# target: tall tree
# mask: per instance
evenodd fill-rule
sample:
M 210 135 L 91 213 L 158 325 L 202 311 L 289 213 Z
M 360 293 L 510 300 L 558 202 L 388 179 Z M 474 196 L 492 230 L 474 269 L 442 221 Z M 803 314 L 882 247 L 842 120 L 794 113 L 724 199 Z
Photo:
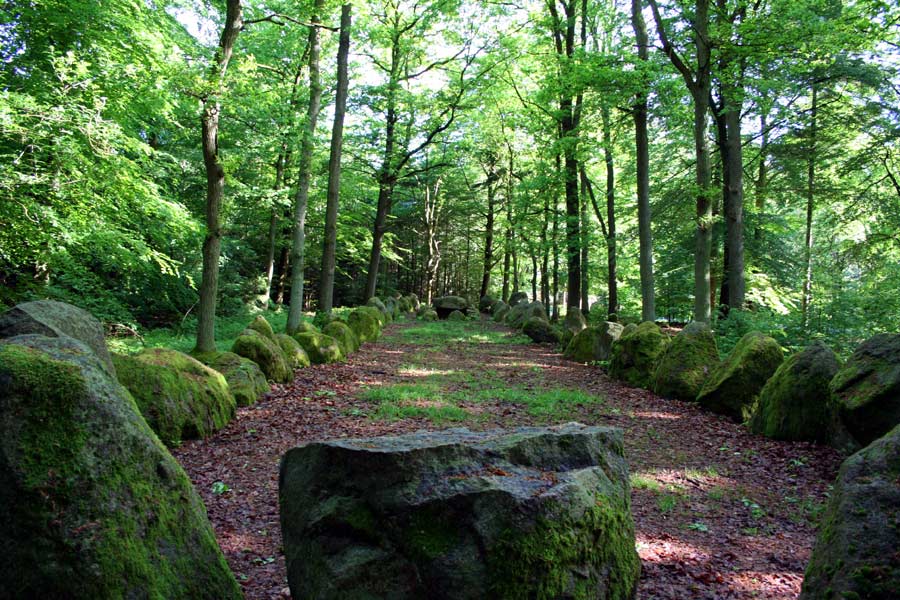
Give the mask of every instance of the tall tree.
M 215 57 L 209 74 L 211 93 L 202 97 L 202 143 L 204 163 L 206 174 L 206 234 L 203 245 L 203 263 L 198 313 L 196 352 L 215 352 L 215 322 L 222 229 L 220 215 L 223 201 L 225 170 L 219 159 L 218 134 L 225 75 L 239 33 L 243 26 L 241 0 L 228 0 L 226 6 L 226 16 Z
M 308 202 L 316 128 L 321 105 L 322 89 L 320 70 L 320 39 L 321 13 L 325 0 L 315 0 L 309 31 L 308 45 L 309 51 L 309 103 L 301 140 L 297 188 L 294 200 L 292 245 L 291 254 L 291 282 L 289 311 L 287 323 L 287 333 L 294 333 L 301 323 L 303 307 L 305 268 L 305 243 L 306 235 L 305 224 Z
M 692 97 L 694 118 L 693 127 L 696 167 L 696 213 L 694 263 L 694 304 L 693 317 L 695 321 L 708 322 L 711 316 L 710 287 L 710 262 L 712 215 L 712 203 L 710 197 L 711 169 L 707 134 L 711 87 L 711 43 L 709 33 L 709 0 L 697 0 L 693 12 L 685 16 L 691 31 L 695 66 L 690 67 L 675 47 L 667 31 L 657 0 L 649 0 L 662 50 L 681 75 Z
M 320 311 L 331 312 L 333 301 L 334 275 L 336 258 L 337 222 L 339 206 L 343 131 L 349 85 L 348 63 L 350 44 L 351 12 L 352 7 L 348 2 L 342 6 L 338 55 L 337 85 L 328 172 L 329 173 L 326 206 L 325 233 L 323 247 L 319 297 Z

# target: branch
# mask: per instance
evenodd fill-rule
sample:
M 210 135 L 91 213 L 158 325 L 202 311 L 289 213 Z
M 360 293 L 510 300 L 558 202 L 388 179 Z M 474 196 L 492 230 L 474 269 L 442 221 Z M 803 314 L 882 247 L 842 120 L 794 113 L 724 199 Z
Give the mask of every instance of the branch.
M 319 23 L 317 24 L 305 22 L 283 14 L 277 13 L 272 13 L 272 14 L 256 19 L 248 19 L 243 21 L 242 31 L 249 25 L 265 22 L 270 22 L 276 25 L 283 26 L 286 24 L 276 19 L 281 19 L 291 22 L 295 24 L 307 27 L 315 27 L 334 32 L 339 31 L 339 27 L 333 27 L 324 25 Z
M 662 44 L 662 52 L 667 56 L 689 85 L 693 86 L 695 82 L 695 77 L 693 72 L 683 61 L 668 38 L 656 0 L 648 0 L 651 8 L 659 39 Z

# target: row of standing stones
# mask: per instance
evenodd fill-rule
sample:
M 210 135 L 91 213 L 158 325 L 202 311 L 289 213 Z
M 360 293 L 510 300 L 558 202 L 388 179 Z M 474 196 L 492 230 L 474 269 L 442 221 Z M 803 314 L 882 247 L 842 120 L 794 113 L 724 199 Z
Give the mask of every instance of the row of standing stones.
M 83 309 L 55 301 L 27 302 L 0 314 L 0 540 L 6 554 L 0 565 L 0 598 L 240 598 L 242 594 L 219 549 L 204 506 L 185 473 L 166 448 L 191 437 L 205 437 L 230 422 L 238 405 L 250 405 L 269 390 L 269 381 L 288 382 L 296 369 L 315 363 L 335 362 L 357 349 L 362 342 L 377 340 L 382 328 L 399 310 L 412 311 L 413 297 L 352 309 L 344 319 L 320 317 L 321 329 L 307 323 L 291 336 L 274 333 L 267 320 L 258 316 L 236 340 L 232 351 L 191 355 L 156 347 L 128 356 L 109 353 L 101 323 Z
M 624 325 L 608 322 L 589 327 L 580 311 L 571 311 L 561 328 L 550 323 L 541 302 L 529 302 L 525 293 L 518 293 L 507 303 L 488 297 L 481 298 L 480 310 L 528 335 L 534 341 L 560 344 L 566 357 L 578 362 L 608 364 L 608 375 L 630 385 L 645 388 L 667 398 L 698 402 L 703 408 L 747 424 L 752 432 L 779 440 L 826 443 L 851 456 L 841 466 L 806 574 L 801 597 L 806 600 L 836 598 L 885 599 L 898 597 L 900 586 L 900 430 L 900 334 L 879 334 L 863 342 L 844 364 L 824 343 L 817 342 L 785 359 L 777 341 L 757 331 L 744 335 L 724 361 L 720 361 L 715 336 L 707 324 L 692 322 L 671 338 L 654 322 Z

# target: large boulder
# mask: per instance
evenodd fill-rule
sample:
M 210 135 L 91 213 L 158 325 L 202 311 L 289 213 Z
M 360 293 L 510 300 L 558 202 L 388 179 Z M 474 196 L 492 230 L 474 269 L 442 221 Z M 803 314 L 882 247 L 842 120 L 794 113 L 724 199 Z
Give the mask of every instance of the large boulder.
M 669 343 L 669 339 L 654 322 L 647 321 L 640 324 L 629 333 L 623 333 L 619 339 L 613 344 L 610 355 L 609 376 L 634 386 L 650 389 L 654 372 L 659 361 Z
M 332 337 L 322 333 L 311 333 L 295 334 L 294 338 L 306 352 L 310 360 L 314 364 L 328 364 L 343 361 L 345 357 L 338 342 Z
M 677 334 L 667 348 L 653 374 L 652 387 L 654 392 L 664 397 L 686 401 L 695 401 L 700 390 L 710 373 L 720 362 L 715 336 L 707 323 L 691 322 Z
M 543 304 L 537 301 L 529 303 L 520 303 L 510 309 L 505 318 L 506 324 L 514 328 L 520 329 L 528 319 L 535 317 L 540 318 L 545 320 L 549 320 Z
M 261 315 L 258 315 L 246 328 L 252 330 L 275 342 L 274 331 L 270 323 Z
M 276 334 L 273 336 L 275 342 L 281 349 L 291 369 L 298 369 L 310 366 L 311 361 L 307 353 L 299 343 L 292 337 L 286 334 Z
M 397 299 L 389 297 L 384 300 L 384 304 L 386 308 L 388 314 L 392 320 L 396 319 L 400 316 L 400 312 L 399 303 Z
M 604 361 L 609 359 L 614 342 L 619 339 L 623 328 L 619 323 L 605 322 L 596 327 L 587 327 L 575 335 L 568 343 L 564 351 L 564 357 L 577 362 L 585 363 L 597 361 Z
M 438 321 L 438 315 L 436 311 L 431 307 L 423 304 L 424 310 L 421 311 L 418 318 L 424 321 Z
M 548 321 L 539 317 L 530 317 L 524 324 L 522 329 L 523 333 L 536 343 L 558 343 L 560 340 L 560 332 L 553 327 Z
M 322 333 L 335 339 L 338 343 L 344 356 L 347 357 L 358 350 L 361 344 L 358 338 L 348 324 L 341 321 L 333 321 L 325 326 Z
M 628 599 L 634 596 L 640 567 L 636 551 L 626 462 L 620 429 L 570 424 L 556 427 L 472 432 L 460 429 L 386 437 L 313 443 L 290 450 L 281 460 L 279 497 L 283 544 L 289 583 L 293 597 L 322 599 L 371 598 L 455 600 L 541 598 Z
M 526 304 L 529 302 L 528 293 L 521 291 L 516 291 L 511 294 L 508 301 L 509 306 L 512 308 L 522 303 Z
M 256 363 L 265 375 L 268 380 L 278 383 L 288 383 L 293 381 L 294 373 L 290 363 L 280 346 L 274 341 L 254 330 L 247 329 L 234 341 L 231 351 Z
M 376 341 L 380 335 L 383 324 L 381 317 L 381 313 L 376 309 L 369 307 L 358 307 L 349 312 L 347 316 L 347 324 L 359 339 L 361 343 Z
M 501 301 L 500 301 L 494 305 L 492 316 L 495 322 L 503 322 L 506 316 L 511 309 L 509 305 Z
M 432 305 L 440 319 L 447 319 L 453 311 L 458 311 L 463 312 L 469 307 L 469 303 L 465 298 L 458 296 L 444 296 L 433 299 Z
M 829 384 L 841 366 L 835 353 L 821 342 L 817 342 L 802 351 L 794 354 L 782 363 L 761 390 L 749 424 L 751 431 L 771 438 L 792 441 L 812 441 L 829 442 L 833 418 L 832 406 L 829 400 Z
M 319 332 L 320 330 L 315 324 L 308 321 L 301 321 L 294 329 L 287 332 L 288 335 L 292 335 L 296 333 Z
M 751 331 L 742 337 L 725 360 L 711 372 L 698 395 L 697 400 L 703 407 L 713 412 L 729 416 L 736 422 L 741 422 L 749 416 L 758 394 L 783 361 L 783 351 L 775 340 L 757 331 Z
M 835 376 L 830 385 L 833 399 L 840 419 L 851 435 L 862 445 L 867 445 L 900 423 L 900 334 L 885 334 L 875 335 L 861 344 Z
M 492 309 L 495 303 L 496 305 L 497 299 L 493 296 L 489 294 L 481 297 L 478 308 L 480 312 L 487 313 L 491 313 Z
M 393 312 L 389 310 L 383 301 L 377 297 L 372 297 L 367 301 L 366 306 L 377 309 L 382 315 L 382 324 L 390 323 L 393 319 Z
M 453 310 L 447 317 L 447 321 L 463 321 L 467 320 L 466 315 L 462 312 L 458 310 Z
M 103 326 L 96 318 L 87 311 L 66 303 L 48 300 L 41 300 L 19 304 L 0 315 L 0 339 L 29 334 L 35 334 L 51 337 L 69 336 L 87 345 L 99 358 L 107 372 L 115 377 L 115 368 L 105 342 Z
M 176 447 L 185 439 L 205 438 L 215 431 L 223 427 L 234 417 L 236 402 L 223 375 L 190 356 L 174 350 L 162 348 L 148 348 L 134 355 L 112 355 L 119 382 L 129 390 L 145 420 L 167 446 Z
M 576 309 L 571 309 L 567 311 L 564 321 L 564 327 L 571 332 L 574 336 L 587 327 L 587 323 L 585 318 L 581 311 Z
M 844 599 L 895 600 L 900 590 L 900 561 L 897 556 L 900 545 L 900 425 L 879 439 L 845 460 L 840 469 L 820 525 L 801 591 L 800 600 Z
M 225 378 L 228 384 L 229 390 L 234 398 L 237 406 L 249 406 L 255 403 L 261 396 L 269 391 L 270 387 L 263 372 L 255 362 L 231 352 L 210 352 L 206 353 L 194 353 L 193 357 L 207 366 L 221 373 Z
M 113 378 L 91 348 L 67 336 L 52 338 L 26 334 L 0 343 L 0 543 L 5 551 L 0 566 L 3 597 L 88 599 L 113 598 L 237 599 L 243 596 L 221 553 L 202 502 L 187 476 L 149 427 L 126 390 Z

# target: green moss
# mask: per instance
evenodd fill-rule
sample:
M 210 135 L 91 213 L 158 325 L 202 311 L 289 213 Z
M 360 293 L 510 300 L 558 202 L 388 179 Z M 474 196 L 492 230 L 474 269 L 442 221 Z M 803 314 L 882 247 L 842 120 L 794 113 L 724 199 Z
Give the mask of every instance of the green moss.
M 450 321 L 462 321 L 466 320 L 465 314 L 458 310 L 453 310 L 447 318 Z
M 252 361 L 231 352 L 194 353 L 193 356 L 199 361 L 222 374 L 228 383 L 229 390 L 234 398 L 237 406 L 249 406 L 256 403 L 260 396 L 268 392 L 270 388 L 265 376 L 257 364 Z
M 249 324 L 247 328 L 255 331 L 267 338 L 274 341 L 274 330 L 268 321 L 261 315 L 259 315 Z
M 345 357 L 348 356 L 359 349 L 360 341 L 349 325 L 341 321 L 333 321 L 323 328 L 323 333 L 335 339 L 338 343 Z
M 259 334 L 242 334 L 235 341 L 232 347 L 232 352 L 255 362 L 260 368 L 268 380 L 278 383 L 288 383 L 293 381 L 293 372 L 280 346 L 271 340 Z
M 669 344 L 669 339 L 655 323 L 648 321 L 642 323 L 628 333 L 623 330 L 621 336 L 611 347 L 609 372 L 610 376 L 637 387 L 650 388 L 653 375 L 660 359 Z
M 694 401 L 710 373 L 719 363 L 718 353 L 715 336 L 707 324 L 692 321 L 671 341 L 654 372 L 652 383 L 652 389 L 661 396 L 687 401 Z
M 381 322 L 385 324 L 392 322 L 392 313 L 381 299 L 377 297 L 373 297 L 368 300 L 365 307 L 373 308 L 377 310 L 381 313 L 382 317 Z
M 236 402 L 223 375 L 189 356 L 173 350 L 156 348 L 145 350 L 136 355 L 128 356 L 114 355 L 113 359 L 119 381 L 130 391 L 140 411 L 150 426 L 167 446 L 178 446 L 183 439 L 202 438 L 225 426 L 234 417 Z
M 458 545 L 460 541 L 460 533 L 456 522 L 448 514 L 435 510 L 425 508 L 418 511 L 411 516 L 410 521 L 403 532 L 403 542 L 409 555 L 416 560 L 430 561 L 439 558 Z
M 334 338 L 324 334 L 310 333 L 295 334 L 294 338 L 307 353 L 312 364 L 327 364 L 337 362 L 344 360 L 344 356 L 339 344 Z
M 40 338 L 26 342 L 35 348 L 0 345 L 0 411 L 6 461 L 0 467 L 0 541 L 4 548 L 4 589 L 17 597 L 116 598 L 241 598 L 241 593 L 220 552 L 202 504 L 186 475 L 149 429 L 125 390 L 108 376 L 93 353 L 73 340 Z
M 530 317 L 523 325 L 522 329 L 523 333 L 536 343 L 558 343 L 560 339 L 560 332 L 552 327 L 547 321 L 540 317 Z
M 603 598 L 610 600 L 629 600 L 634 597 L 640 570 L 640 562 L 635 550 L 633 525 L 628 500 L 597 494 L 594 504 L 578 518 L 554 519 L 540 519 L 532 531 L 524 533 L 515 529 L 508 532 L 491 552 L 488 565 L 493 583 L 492 590 L 495 598 L 508 599 L 532 598 L 536 600 L 547 600 L 564 597 L 576 600 L 593 600 L 598 598 L 597 589 L 606 589 Z M 581 577 L 573 579 L 572 568 L 588 564 L 589 573 L 580 572 Z
M 369 307 L 358 307 L 350 312 L 347 317 L 347 324 L 357 336 L 361 343 L 376 341 L 380 335 L 383 324 L 383 318 L 380 312 L 376 309 Z
M 708 410 L 729 416 L 736 421 L 740 421 L 748 417 L 758 394 L 783 361 L 783 351 L 775 340 L 757 331 L 753 331 L 742 337 L 725 360 L 710 375 L 698 394 L 697 401 Z
M 275 334 L 274 339 L 283 352 L 289 363 L 289 366 L 293 369 L 298 369 L 310 366 L 311 362 L 309 357 L 305 351 L 294 338 L 285 334 Z
M 288 335 L 292 335 L 295 333 L 320 332 L 319 328 L 313 323 L 306 321 L 301 321 L 298 325 L 294 331 L 288 331 Z
M 753 432 L 770 438 L 794 441 L 828 441 L 833 417 L 833 406 L 829 400 L 829 383 L 839 368 L 840 364 L 836 355 L 820 342 L 790 357 L 779 367 L 760 392 L 749 426 Z
M 573 336 L 564 350 L 564 356 L 571 360 L 584 363 L 608 360 L 610 356 L 612 344 L 619 338 L 622 328 L 619 324 L 612 323 L 604 323 L 596 327 L 586 327 Z

